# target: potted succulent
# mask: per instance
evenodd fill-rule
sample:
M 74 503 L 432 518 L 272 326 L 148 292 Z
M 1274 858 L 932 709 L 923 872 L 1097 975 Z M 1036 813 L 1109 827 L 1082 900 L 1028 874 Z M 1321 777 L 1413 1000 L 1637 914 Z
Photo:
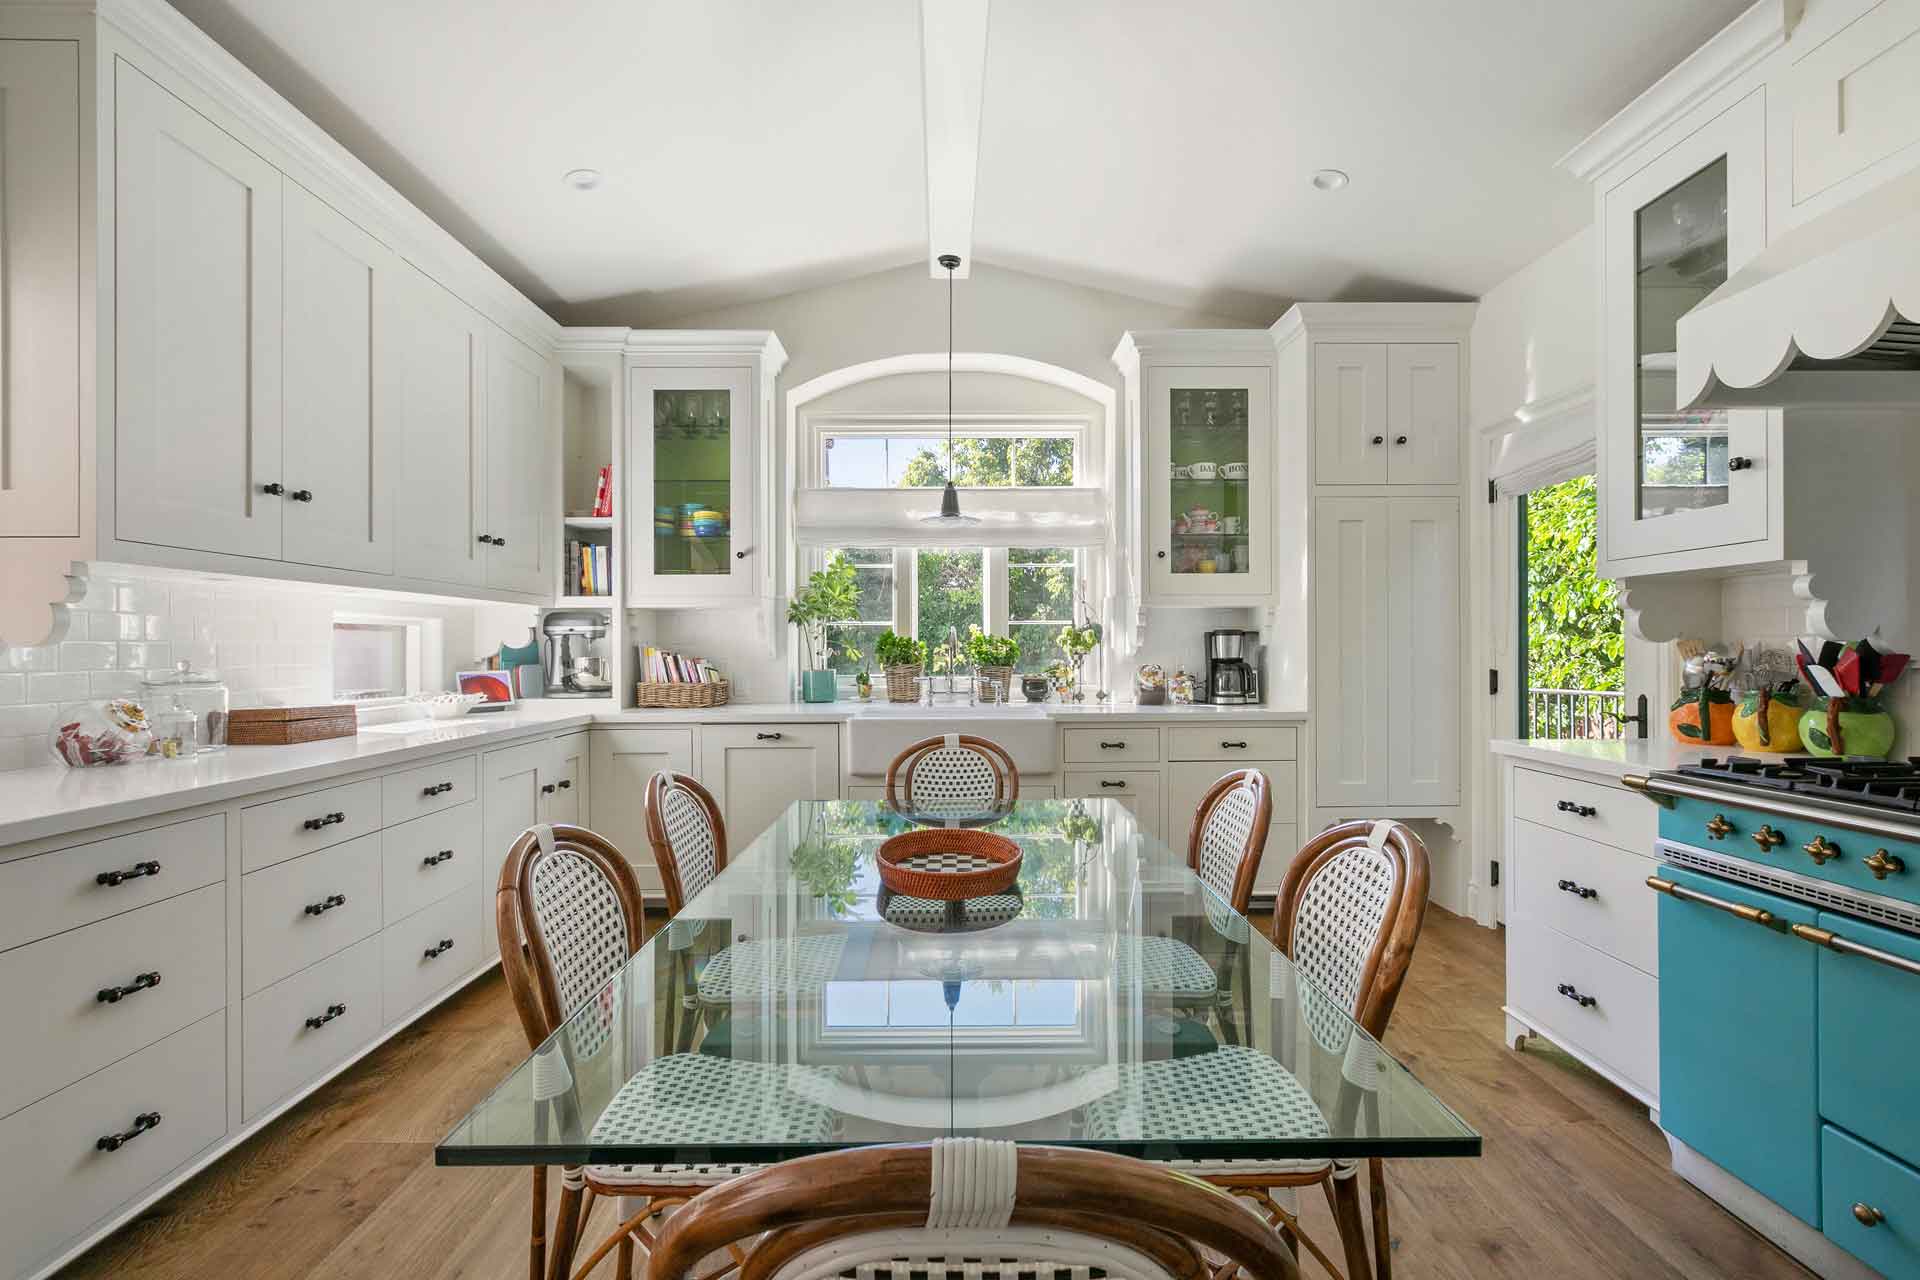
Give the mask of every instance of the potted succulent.
M 855 568 L 846 557 L 836 554 L 824 569 L 814 572 L 803 589 L 795 594 L 788 604 L 787 621 L 799 630 L 803 664 L 800 676 L 801 699 L 806 702 L 833 702 L 837 696 L 835 673 L 826 665 L 829 659 L 827 629 L 830 624 L 856 615 L 859 596 Z
M 996 636 L 984 633 L 978 626 L 972 626 L 963 647 L 964 654 L 975 669 L 977 696 L 981 702 L 1010 702 L 1010 684 L 1013 668 L 1019 657 L 1019 644 L 1009 636 Z
M 876 659 L 886 673 L 888 701 L 909 703 L 917 701 L 919 696 L 918 682 L 926 657 L 926 648 L 923 642 L 915 638 L 899 635 L 889 629 L 878 638 L 875 649 Z
M 1803 713 L 1798 727 L 1805 748 L 1816 756 L 1858 756 L 1883 758 L 1891 751 L 1896 734 L 1895 721 L 1884 705 L 1884 693 L 1909 665 L 1909 655 L 1879 652 L 1865 639 L 1846 645 L 1828 641 L 1816 656 L 1804 643 L 1799 646 L 1798 665 L 1802 677 L 1816 696 L 1816 704 Z

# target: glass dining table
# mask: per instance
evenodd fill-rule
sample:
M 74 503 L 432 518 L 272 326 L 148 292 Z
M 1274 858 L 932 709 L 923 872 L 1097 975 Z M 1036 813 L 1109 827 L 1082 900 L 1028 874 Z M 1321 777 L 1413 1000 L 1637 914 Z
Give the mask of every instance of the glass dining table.
M 457 1125 L 435 1150 L 439 1165 L 760 1164 L 857 1146 L 975 1135 L 1179 1160 L 1478 1156 L 1481 1137 L 1195 875 L 1116 800 L 1024 800 L 996 814 L 916 819 L 867 802 L 800 802 L 730 860 L 725 870 Z M 954 904 L 894 894 L 879 882 L 875 849 L 892 834 L 941 823 L 985 827 L 1021 845 L 1019 880 L 1008 892 Z

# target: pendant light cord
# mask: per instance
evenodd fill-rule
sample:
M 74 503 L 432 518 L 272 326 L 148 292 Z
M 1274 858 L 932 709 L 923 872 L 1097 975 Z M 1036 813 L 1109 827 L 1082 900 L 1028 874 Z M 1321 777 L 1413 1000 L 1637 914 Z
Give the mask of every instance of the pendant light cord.
M 947 371 L 947 461 L 948 483 L 955 483 L 953 463 L 953 361 L 954 339 L 954 265 L 948 265 L 949 297 Z

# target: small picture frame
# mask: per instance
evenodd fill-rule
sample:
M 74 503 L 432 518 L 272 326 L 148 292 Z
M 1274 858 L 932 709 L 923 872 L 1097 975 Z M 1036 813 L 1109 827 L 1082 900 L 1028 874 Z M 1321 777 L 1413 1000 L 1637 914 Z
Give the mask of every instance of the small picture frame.
M 472 708 L 474 713 L 507 709 L 516 702 L 511 670 L 491 670 L 487 671 L 467 671 L 455 673 L 457 691 L 464 694 L 479 694 L 484 699 Z

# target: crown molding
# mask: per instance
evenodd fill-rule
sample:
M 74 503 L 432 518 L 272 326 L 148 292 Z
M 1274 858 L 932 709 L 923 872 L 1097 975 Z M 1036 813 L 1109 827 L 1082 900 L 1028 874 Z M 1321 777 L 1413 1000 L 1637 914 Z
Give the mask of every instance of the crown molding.
M 625 331 L 624 350 L 630 353 L 663 353 L 717 355 L 748 355 L 766 360 L 769 375 L 777 374 L 787 361 L 788 353 L 773 330 L 713 330 L 629 329 Z M 605 333 L 612 331 L 601 329 L 588 332 Z
M 219 106 L 233 114 L 289 158 L 316 175 L 370 217 L 369 230 L 405 258 L 510 329 L 551 347 L 561 334 L 559 323 L 495 272 L 460 241 L 407 200 L 366 165 L 163 0 L 96 0 L 72 7 L 91 10 L 161 60 Z
M 1310 330 L 1316 340 L 1462 340 L 1471 328 L 1479 303 L 1469 302 L 1324 302 L 1295 304 L 1266 331 L 1268 344 L 1282 348 Z
M 1556 167 L 1583 181 L 1590 181 L 1638 148 L 1679 117 L 1740 78 L 1785 43 L 1802 16 L 1805 0 L 1759 0 L 1558 160 Z

